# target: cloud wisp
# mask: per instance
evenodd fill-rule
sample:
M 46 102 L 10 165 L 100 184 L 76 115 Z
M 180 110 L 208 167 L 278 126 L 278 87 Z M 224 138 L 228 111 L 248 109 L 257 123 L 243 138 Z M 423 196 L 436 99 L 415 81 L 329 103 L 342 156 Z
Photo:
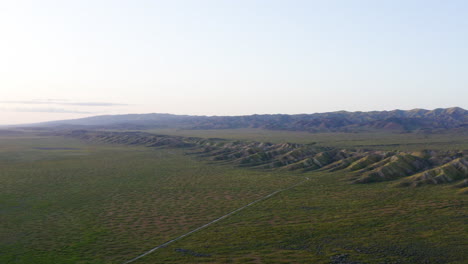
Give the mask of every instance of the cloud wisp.
M 0 104 L 13 104 L 34 105 L 54 105 L 83 106 L 100 107 L 121 106 L 128 106 L 128 104 L 117 103 L 105 102 L 77 102 L 60 99 L 48 99 L 46 100 L 37 100 L 15 101 L 0 101 Z
M 0 111 L 9 112 L 25 112 L 46 113 L 60 113 L 81 114 L 98 114 L 99 112 L 82 111 L 78 110 L 67 109 L 59 108 L 48 108 L 36 107 L 26 108 L 18 107 L 15 107 L 11 108 L 0 108 Z
M 115 103 L 109 102 L 86 102 L 74 101 L 63 99 L 43 99 L 41 100 L 27 100 L 5 101 L 0 101 L 0 105 L 4 105 L 6 107 L 0 107 L 0 111 L 7 112 L 16 112 L 55 113 L 80 114 L 99 114 L 103 111 L 96 111 L 96 107 L 105 107 L 128 106 L 128 104 Z M 85 107 L 82 109 L 72 109 L 75 107 Z

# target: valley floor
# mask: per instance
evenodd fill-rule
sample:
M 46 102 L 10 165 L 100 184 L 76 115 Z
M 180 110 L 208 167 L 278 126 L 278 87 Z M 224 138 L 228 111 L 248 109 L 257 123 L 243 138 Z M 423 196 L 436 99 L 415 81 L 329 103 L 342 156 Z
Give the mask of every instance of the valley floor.
M 425 186 L 418 188 L 394 188 L 387 182 L 364 185 L 351 185 L 343 172 L 336 173 L 322 172 L 294 173 L 236 168 L 230 165 L 212 164 L 187 155 L 180 149 L 159 149 L 131 146 L 91 144 L 68 138 L 33 135 L 0 137 L 0 263 L 122 263 L 135 257 L 158 245 L 177 237 L 264 196 L 302 181 L 306 177 L 311 178 L 307 182 L 274 195 L 142 258 L 132 263 L 463 263 L 467 258 L 467 196 L 458 194 L 449 186 Z

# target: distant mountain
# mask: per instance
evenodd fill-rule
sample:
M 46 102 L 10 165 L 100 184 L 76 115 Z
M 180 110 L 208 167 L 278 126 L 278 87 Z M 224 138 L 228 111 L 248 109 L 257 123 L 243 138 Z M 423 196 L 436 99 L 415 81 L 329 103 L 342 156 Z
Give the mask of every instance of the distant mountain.
M 272 130 L 284 130 L 318 132 L 348 132 L 368 130 L 415 131 L 424 131 L 429 132 L 450 129 L 468 129 L 468 111 L 458 107 L 429 110 L 422 109 L 383 111 L 361 112 L 350 112 L 344 111 L 310 114 L 287 115 L 283 114 L 236 116 L 198 116 L 163 114 L 138 114 L 97 116 L 79 119 L 49 122 L 39 124 L 43 126 L 49 126 L 60 127 L 67 126 L 95 128 L 120 129 L 178 128 L 189 129 L 224 129 L 247 128 L 256 128 Z

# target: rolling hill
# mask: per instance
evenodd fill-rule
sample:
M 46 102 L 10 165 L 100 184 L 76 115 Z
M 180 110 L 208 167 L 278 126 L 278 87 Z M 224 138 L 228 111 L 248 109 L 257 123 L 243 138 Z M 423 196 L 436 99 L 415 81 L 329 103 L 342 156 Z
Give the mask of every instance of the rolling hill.
M 423 185 L 454 184 L 460 188 L 465 188 L 468 177 L 468 150 L 439 151 L 429 150 L 415 152 L 370 150 L 362 149 L 341 149 L 330 147 L 321 147 L 314 144 L 281 143 L 234 141 L 213 138 L 209 139 L 204 138 L 161 135 L 139 132 L 112 132 L 77 130 L 59 134 L 97 143 L 106 143 L 130 145 L 140 145 L 159 148 L 186 148 L 190 153 L 215 162 L 228 163 L 238 166 L 260 169 L 273 169 L 304 172 L 313 171 L 344 171 L 349 177 L 348 182 L 358 184 L 371 183 L 387 181 L 396 181 L 395 186 L 403 187 L 408 186 L 416 187 Z

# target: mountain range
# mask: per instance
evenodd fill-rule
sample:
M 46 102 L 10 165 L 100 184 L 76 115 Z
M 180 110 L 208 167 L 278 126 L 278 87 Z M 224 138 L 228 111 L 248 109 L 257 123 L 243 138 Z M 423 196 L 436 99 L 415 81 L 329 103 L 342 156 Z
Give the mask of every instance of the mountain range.
M 223 129 L 254 128 L 272 130 L 307 131 L 312 132 L 353 132 L 367 130 L 387 130 L 401 132 L 417 131 L 430 132 L 451 129 L 468 129 L 468 111 L 458 107 L 451 108 L 439 108 L 432 110 L 419 109 L 405 110 L 358 112 L 337 111 L 324 113 L 287 115 L 283 114 L 274 114 L 235 116 L 199 116 L 164 114 L 151 113 L 147 114 L 105 115 L 69 120 L 57 121 L 35 124 L 39 126 L 56 127 L 82 127 L 100 129 L 140 129 L 163 128 L 196 129 Z

